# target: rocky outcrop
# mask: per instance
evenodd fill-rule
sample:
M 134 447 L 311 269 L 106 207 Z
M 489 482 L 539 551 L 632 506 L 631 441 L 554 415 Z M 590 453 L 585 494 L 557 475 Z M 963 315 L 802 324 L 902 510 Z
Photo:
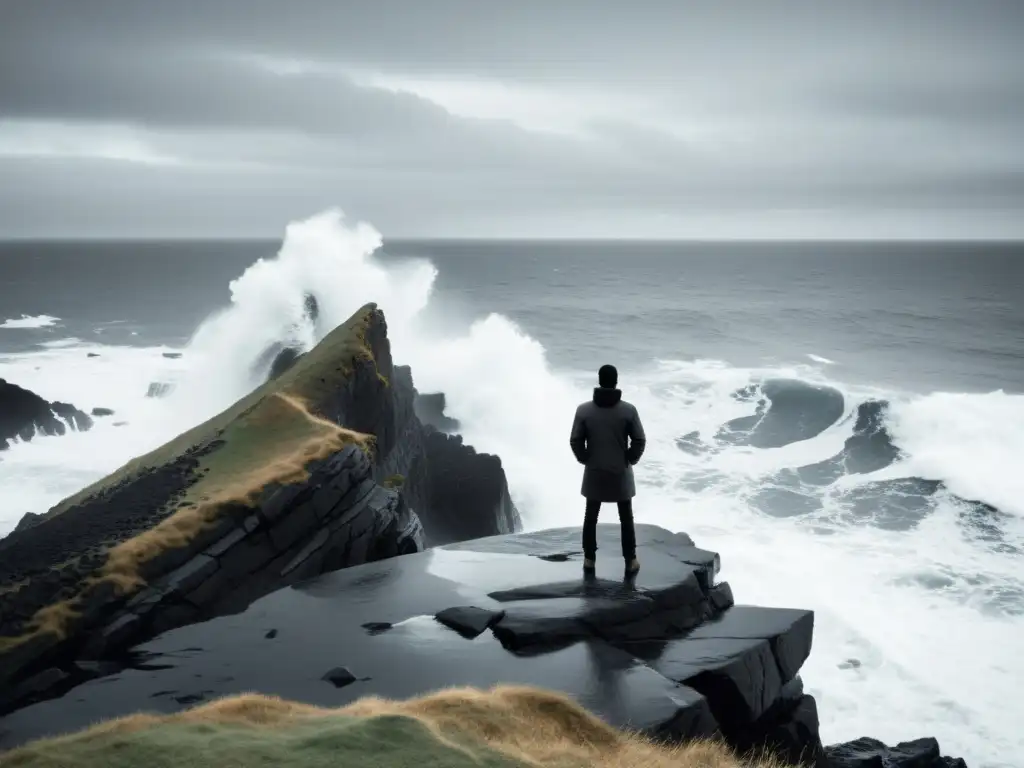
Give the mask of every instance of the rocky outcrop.
M 26 530 L 42 521 L 44 519 L 43 515 L 36 513 L 28 512 L 23 516 L 15 527 L 14 531 Z
M 718 583 L 719 554 L 701 549 L 687 536 L 640 524 L 638 542 L 642 571 L 625 579 L 615 558 L 599 559 L 595 575 L 582 574 L 578 528 L 491 537 L 337 571 L 263 597 L 237 615 L 174 630 L 136 648 L 104 671 L 105 679 L 87 682 L 60 698 L 23 708 L 0 723 L 0 749 L 40 736 L 82 728 L 100 717 L 113 717 L 149 707 L 157 697 L 166 713 L 227 694 L 255 691 L 315 704 L 342 705 L 370 694 L 401 699 L 449 686 L 487 687 L 499 683 L 532 685 L 564 692 L 613 725 L 637 729 L 667 741 L 720 737 L 739 751 L 773 749 L 786 764 L 832 768 L 891 767 L 950 768 L 963 762 L 941 757 L 933 738 L 889 748 L 868 738 L 824 749 L 819 738 L 816 701 L 804 691 L 799 673 L 812 648 L 814 617 L 812 611 L 735 605 L 728 583 Z M 617 550 L 618 525 L 598 526 L 601 548 Z
M 442 432 L 449 433 L 457 432 L 460 428 L 459 421 L 445 414 L 446 406 L 446 397 L 444 393 L 419 393 L 414 402 L 415 413 L 421 422 Z
M 32 392 L 0 378 L 0 451 L 9 447 L 8 439 L 17 438 L 30 441 L 37 433 L 45 435 L 64 435 L 68 429 L 83 431 L 92 427 L 93 422 L 90 417 L 70 404 L 59 402 L 49 402 Z
M 378 464 L 377 481 L 398 478 L 404 495 L 421 517 L 429 546 L 499 534 L 512 533 L 521 529 L 520 516 L 510 496 L 506 478 L 499 457 L 481 453 L 465 444 L 461 436 L 443 434 L 417 417 L 417 402 L 422 397 L 414 388 L 411 370 L 406 366 L 394 366 L 389 378 L 392 392 L 390 421 L 394 424 L 394 431 L 382 436 L 381 450 L 386 458 Z
M 436 545 L 518 531 L 522 526 L 518 511 L 512 501 L 500 459 L 495 455 L 477 453 L 471 446 L 465 445 L 461 436 L 444 434 L 431 430 L 423 437 L 423 449 L 411 468 L 406 493 L 415 508 L 424 510 L 428 544 Z
M 421 550 L 426 544 L 425 526 L 436 525 L 439 539 L 452 540 L 444 523 L 461 504 L 460 530 L 499 533 L 519 527 L 499 461 L 427 429 L 413 414 L 414 389 L 410 369 L 393 366 L 383 314 L 370 304 L 301 358 L 300 362 L 221 414 L 58 505 L 39 520 L 0 541 L 0 711 L 54 693 L 83 679 L 82 660 L 108 661 L 130 645 L 172 628 L 244 609 L 254 598 L 324 572 Z M 483 480 L 463 486 L 461 477 L 478 475 Z

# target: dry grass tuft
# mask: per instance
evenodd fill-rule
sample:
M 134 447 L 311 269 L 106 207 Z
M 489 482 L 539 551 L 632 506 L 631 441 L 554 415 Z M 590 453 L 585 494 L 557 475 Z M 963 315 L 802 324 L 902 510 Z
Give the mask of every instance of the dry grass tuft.
M 615 730 L 563 694 L 530 687 L 499 685 L 488 690 L 454 688 L 403 701 L 369 697 L 338 709 L 323 708 L 258 694 L 249 694 L 221 699 L 177 714 L 163 716 L 137 714 L 100 724 L 81 733 L 36 742 L 0 757 L 0 765 L 35 765 L 25 756 L 46 751 L 62 755 L 73 755 L 79 742 L 99 743 L 105 739 L 122 745 L 132 735 L 171 725 L 256 728 L 262 732 L 284 732 L 300 727 L 327 733 L 336 721 L 356 719 L 409 718 L 419 722 L 439 743 L 464 755 L 478 755 L 481 747 L 522 765 L 567 768 L 786 768 L 772 757 L 746 762 L 719 743 L 701 742 L 673 746 L 656 743 L 640 735 Z M 238 754 L 238 764 L 261 764 L 259 755 Z
M 139 572 L 141 566 L 164 551 L 186 546 L 202 531 L 214 522 L 225 506 L 235 504 L 253 505 L 267 486 L 302 482 L 308 479 L 308 464 L 326 458 L 353 443 L 368 451 L 372 450 L 374 437 L 347 429 L 310 413 L 307 404 L 297 397 L 275 392 L 256 405 L 253 410 L 227 429 L 225 446 L 209 455 L 200 468 L 209 470 L 185 495 L 189 505 L 182 507 L 156 526 L 113 547 L 98 578 L 116 584 L 123 592 L 135 589 L 144 584 Z

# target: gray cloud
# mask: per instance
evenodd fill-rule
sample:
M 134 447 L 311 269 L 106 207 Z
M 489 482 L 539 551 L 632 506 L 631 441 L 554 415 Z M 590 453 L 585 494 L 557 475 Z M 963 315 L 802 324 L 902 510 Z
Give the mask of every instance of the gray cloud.
M 277 234 L 288 219 L 336 204 L 396 235 L 689 234 L 704 220 L 725 235 L 784 210 L 794 231 L 856 236 L 870 216 L 898 222 L 898 230 L 929 237 L 941 212 L 944 233 L 968 235 L 1024 236 L 1024 66 L 1017 50 L 1024 27 L 1024 3 L 932 1 L 927 6 L 879 2 L 700 5 L 655 1 L 604 6 L 582 0 L 503 2 L 377 0 L 373 2 L 213 0 L 192 4 L 96 0 L 80 3 L 36 0 L 0 5 L 0 234 Z

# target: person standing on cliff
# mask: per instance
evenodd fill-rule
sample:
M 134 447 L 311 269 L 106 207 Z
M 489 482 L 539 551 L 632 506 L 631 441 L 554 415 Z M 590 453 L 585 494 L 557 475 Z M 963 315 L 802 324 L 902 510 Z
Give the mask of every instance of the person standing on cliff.
M 645 433 L 635 406 L 621 399 L 621 390 L 617 389 L 617 369 L 611 365 L 603 365 L 598 372 L 599 386 L 594 389 L 592 400 L 579 405 L 575 414 L 570 437 L 570 446 L 578 462 L 584 465 L 581 493 L 586 501 L 582 540 L 585 570 L 594 570 L 597 549 L 596 530 L 598 515 L 603 502 L 617 502 L 620 520 L 622 552 L 627 574 L 635 574 L 640 568 L 636 555 L 636 541 L 632 507 L 632 500 L 636 492 L 632 467 L 639 461 L 646 445 Z

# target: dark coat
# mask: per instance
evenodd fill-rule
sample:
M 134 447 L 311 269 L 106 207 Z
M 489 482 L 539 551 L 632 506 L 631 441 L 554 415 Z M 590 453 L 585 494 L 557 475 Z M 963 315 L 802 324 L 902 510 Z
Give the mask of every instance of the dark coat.
M 637 410 L 632 404 L 621 400 L 621 390 L 599 387 L 594 389 L 593 399 L 577 407 L 570 437 L 570 446 L 577 460 L 585 466 L 580 494 L 588 499 L 607 502 L 631 499 L 636 495 L 635 481 L 632 468 L 639 460 L 645 448 L 646 438 Z

